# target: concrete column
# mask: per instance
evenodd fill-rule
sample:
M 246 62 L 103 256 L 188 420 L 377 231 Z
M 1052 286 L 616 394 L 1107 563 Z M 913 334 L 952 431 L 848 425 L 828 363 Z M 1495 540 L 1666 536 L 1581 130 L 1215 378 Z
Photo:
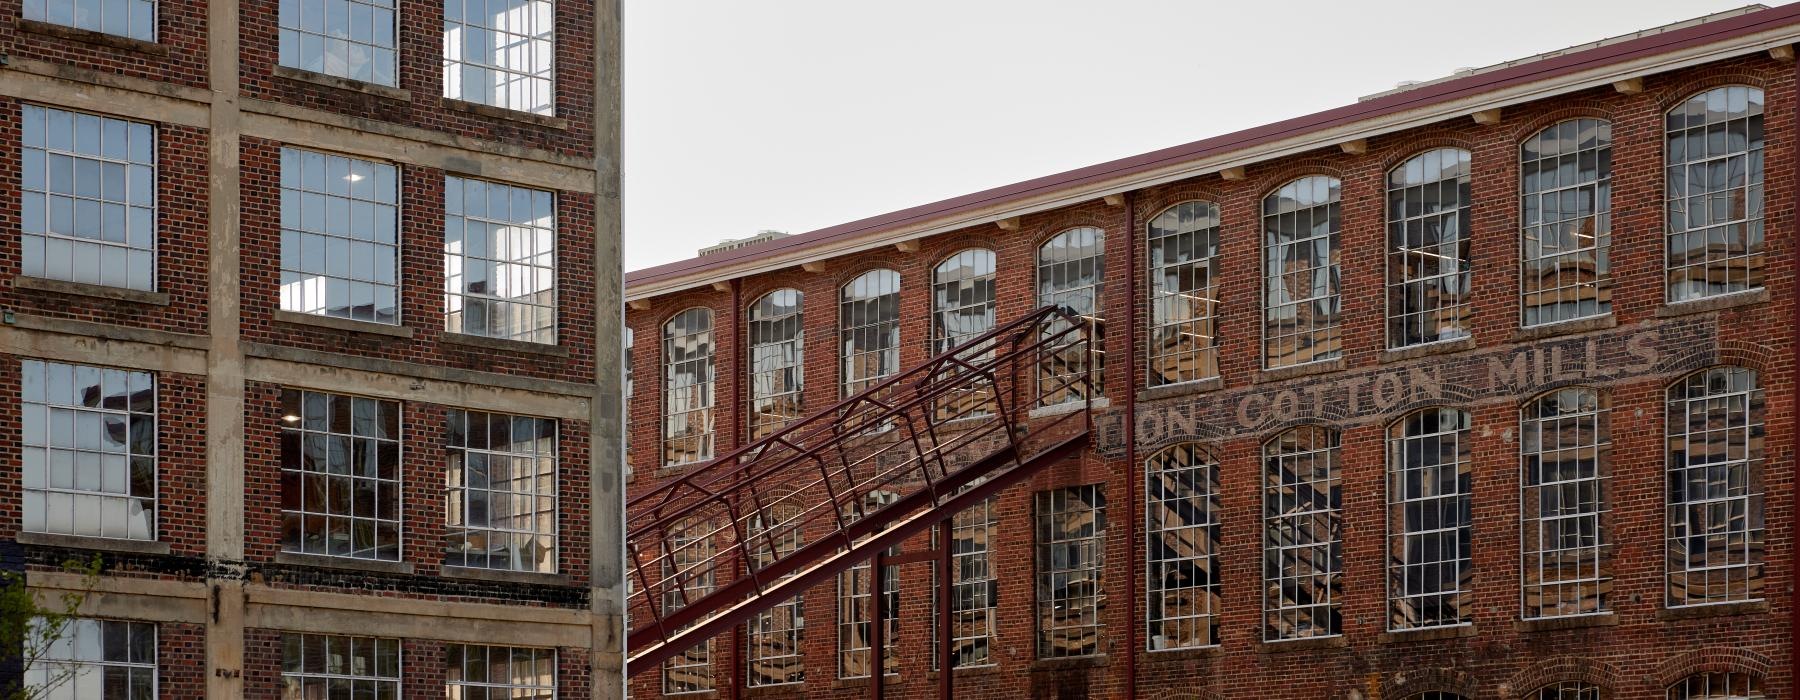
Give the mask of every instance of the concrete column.
M 206 619 L 206 695 L 213 700 L 243 698 L 244 583 L 244 453 L 245 361 L 240 345 L 240 218 L 239 6 L 230 0 L 213 0 L 208 7 L 209 86 L 211 90 L 208 172 L 208 318 L 209 342 L 206 391 L 208 615 Z
M 591 439 L 591 581 L 593 700 L 622 700 L 624 693 L 625 574 L 624 569 L 624 496 L 622 440 L 623 324 L 622 218 L 620 164 L 621 0 L 595 0 L 595 166 L 596 176 L 594 256 L 596 401 L 592 402 Z

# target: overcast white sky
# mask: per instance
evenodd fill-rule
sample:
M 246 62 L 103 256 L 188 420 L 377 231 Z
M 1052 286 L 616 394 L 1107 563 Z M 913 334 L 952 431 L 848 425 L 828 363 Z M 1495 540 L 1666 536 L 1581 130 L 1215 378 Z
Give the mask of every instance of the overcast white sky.
M 885 212 L 1334 107 L 1409 79 L 1421 80 L 1744 5 L 1742 0 L 1513 0 L 1507 3 L 1424 3 L 1412 1 L 984 0 L 624 0 L 624 213 L 627 271 L 693 256 L 699 247 L 769 229 L 800 233 Z

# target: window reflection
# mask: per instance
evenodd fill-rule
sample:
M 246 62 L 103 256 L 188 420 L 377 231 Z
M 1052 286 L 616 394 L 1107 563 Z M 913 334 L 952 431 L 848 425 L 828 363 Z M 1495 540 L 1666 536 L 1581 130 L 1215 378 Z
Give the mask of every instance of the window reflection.
M 151 373 L 26 359 L 21 364 L 20 456 L 23 493 L 23 527 L 25 531 L 148 541 L 157 538 L 157 424 L 155 378 Z
M 394 165 L 283 147 L 281 166 L 282 285 L 280 302 L 282 310 L 390 324 L 399 323 L 397 169 Z
M 1195 201 L 1182 203 L 1163 211 L 1148 224 L 1148 264 L 1150 276 L 1149 386 L 1159 386 L 1218 377 L 1218 357 L 1217 344 L 1219 212 L 1215 203 Z
M 712 311 L 702 308 L 692 308 L 678 314 L 665 323 L 663 333 L 664 379 L 663 465 L 677 465 L 707 460 L 713 457 L 714 356 Z
M 1284 185 L 1263 199 L 1265 273 L 1264 367 L 1270 369 L 1339 358 L 1342 353 L 1338 325 L 1341 310 L 1339 254 L 1339 215 L 1340 183 L 1335 177 L 1309 176 Z
M 557 343 L 556 291 L 556 232 L 554 198 L 551 192 L 452 176 L 445 179 L 445 227 L 446 327 L 449 332 L 549 344 Z
M 444 95 L 449 98 L 549 116 L 555 112 L 552 74 L 554 63 L 554 3 L 549 0 L 444 0 L 443 63 Z
M 147 124 L 24 104 L 21 109 L 20 193 L 21 273 L 28 276 L 148 291 L 156 288 L 156 144 L 154 128 Z
M 279 65 L 343 78 L 389 86 L 396 86 L 397 44 L 395 0 L 281 0 L 279 10 Z

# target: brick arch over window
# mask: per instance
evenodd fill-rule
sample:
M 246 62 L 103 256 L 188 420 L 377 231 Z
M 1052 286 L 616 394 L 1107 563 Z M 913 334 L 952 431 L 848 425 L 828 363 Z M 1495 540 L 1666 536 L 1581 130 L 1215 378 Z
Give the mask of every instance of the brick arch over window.
M 1394 673 L 1383 681 L 1380 697 L 1410 700 L 1432 693 L 1445 693 L 1453 697 L 1474 698 L 1478 696 L 1478 685 L 1473 676 L 1457 670 L 1445 668 L 1425 668 Z
M 1436 150 L 1453 149 L 1473 153 L 1477 148 L 1475 142 L 1462 137 L 1460 133 L 1452 132 L 1402 138 L 1388 144 L 1382 149 L 1382 173 L 1388 173 L 1420 156 Z
M 1764 74 L 1739 70 L 1729 71 L 1711 72 L 1676 83 L 1662 86 L 1651 92 L 1659 113 L 1665 114 L 1695 96 L 1722 87 L 1741 86 L 1768 91 L 1770 80 Z
M 1535 700 L 1535 694 L 1544 687 L 1561 682 L 1579 682 L 1599 686 L 1608 698 L 1619 685 L 1620 671 L 1615 665 L 1602 661 L 1578 656 L 1554 656 L 1537 661 L 1515 673 L 1501 686 L 1500 695 L 1505 698 L 1515 698 L 1519 700 Z
M 1747 649 L 1718 645 L 1703 647 L 1666 659 L 1657 666 L 1654 676 L 1659 689 L 1666 689 L 1692 675 L 1711 672 L 1744 674 L 1760 680 L 1766 678 L 1773 664 L 1772 660 L 1761 654 Z
M 1611 106 L 1603 102 L 1592 100 L 1576 100 L 1562 104 L 1550 111 L 1535 115 L 1516 124 L 1507 125 L 1510 130 L 1508 138 L 1517 147 L 1550 127 L 1566 121 L 1589 119 L 1611 122 L 1616 121 L 1616 116 Z

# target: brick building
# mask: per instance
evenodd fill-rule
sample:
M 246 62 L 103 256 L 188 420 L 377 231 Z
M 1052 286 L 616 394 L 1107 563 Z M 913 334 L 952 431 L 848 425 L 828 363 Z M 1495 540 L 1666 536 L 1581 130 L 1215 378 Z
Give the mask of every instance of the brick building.
M 619 9 L 616 0 L 187 0 L 0 0 L 0 387 L 0 552 L 18 548 L 30 587 L 44 597 L 84 590 L 82 617 L 26 680 L 77 670 L 50 698 L 620 698 L 619 435 Z M 104 568 L 95 583 L 61 566 L 98 555 Z
M 1795 362 L 1796 63 L 1800 5 L 1726 13 L 1400 88 L 1335 110 L 629 274 L 625 286 L 635 389 L 629 397 L 630 494 L 644 494 L 982 331 L 1052 304 L 1093 317 L 1104 349 L 1092 447 L 955 518 L 954 656 L 957 697 L 1543 699 L 1793 697 Z M 866 567 L 840 574 L 655 667 L 632 667 L 635 696 L 856 698 L 870 694 L 871 588 Z M 934 697 L 932 568 L 906 562 L 890 574 L 886 692 L 893 697 Z M 633 546 L 704 554 L 732 546 L 687 540 Z M 1052 421 L 1066 398 L 1049 392 L 1032 421 Z

